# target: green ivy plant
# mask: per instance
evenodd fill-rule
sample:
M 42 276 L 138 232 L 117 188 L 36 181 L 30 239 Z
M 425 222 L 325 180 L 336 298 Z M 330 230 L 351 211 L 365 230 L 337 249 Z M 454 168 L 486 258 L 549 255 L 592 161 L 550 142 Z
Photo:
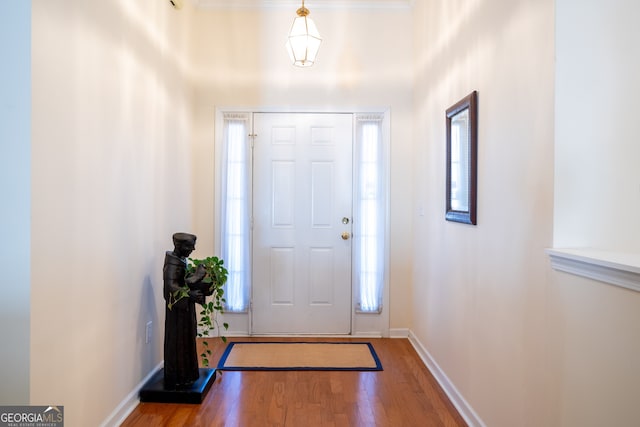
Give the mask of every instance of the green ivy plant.
M 211 300 L 205 303 L 200 314 L 198 337 L 209 337 L 210 331 L 218 328 L 218 335 L 225 344 L 228 341 L 224 335 L 220 335 L 220 328 L 216 315 L 224 313 L 224 309 L 223 304 L 227 301 L 224 297 L 224 285 L 227 280 L 228 272 L 222 260 L 215 256 L 202 259 L 189 259 L 189 262 L 186 274 L 187 277 L 193 274 L 199 265 L 203 265 L 207 274 L 201 282 L 209 284 L 209 291 L 212 292 Z M 212 353 L 208 346 L 208 342 L 203 339 L 204 351 L 200 354 L 204 366 L 209 366 L 209 358 Z M 222 326 L 226 331 L 229 325 L 225 322 Z
M 202 283 L 209 284 L 209 292 L 211 296 L 209 300 L 205 302 L 200 313 L 197 336 L 201 338 L 210 337 L 210 331 L 218 328 L 218 335 L 225 344 L 228 341 L 224 335 L 220 335 L 220 327 L 216 316 L 224 312 L 223 306 L 226 301 L 223 287 L 227 280 L 228 272 L 222 260 L 215 256 L 202 259 L 195 259 L 189 258 L 185 276 L 187 278 L 194 274 L 199 265 L 203 265 L 206 273 Z M 182 298 L 189 297 L 189 286 L 185 286 L 174 292 L 173 297 L 168 305 L 169 309 Z M 203 340 L 204 350 L 200 355 L 203 366 L 209 367 L 209 358 L 212 353 L 206 340 Z M 221 324 L 226 331 L 228 328 L 228 323 Z

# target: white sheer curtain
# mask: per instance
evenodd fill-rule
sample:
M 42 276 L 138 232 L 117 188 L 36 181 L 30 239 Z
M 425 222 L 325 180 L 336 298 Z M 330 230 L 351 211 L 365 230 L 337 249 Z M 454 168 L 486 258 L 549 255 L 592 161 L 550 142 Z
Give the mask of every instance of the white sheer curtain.
M 221 256 L 228 271 L 228 277 L 225 293 L 226 303 L 225 310 L 232 312 L 247 312 L 249 304 L 250 274 L 250 194 L 249 189 L 250 155 L 251 151 L 249 147 L 249 114 L 243 113 L 229 113 L 224 115 L 224 124 L 222 162 L 222 191 L 221 198 L 222 202 L 221 223 Z
M 354 278 L 356 293 L 356 311 L 361 312 L 379 313 L 382 309 L 382 300 L 385 272 L 385 257 L 386 200 L 384 156 L 382 137 L 382 115 L 358 115 L 356 119 L 356 173 L 354 237 Z

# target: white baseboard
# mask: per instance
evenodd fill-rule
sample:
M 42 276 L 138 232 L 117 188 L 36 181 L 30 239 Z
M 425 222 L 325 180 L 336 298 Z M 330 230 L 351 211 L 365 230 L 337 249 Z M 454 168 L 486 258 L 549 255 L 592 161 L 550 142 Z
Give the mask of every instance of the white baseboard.
M 389 329 L 389 337 L 392 338 L 408 338 L 409 336 L 409 329 L 407 328 L 391 328 L 393 329 Z
M 356 332 L 349 336 L 345 336 L 348 338 L 381 338 L 384 336 L 379 332 Z
M 420 357 L 437 381 L 467 424 L 471 427 L 486 427 L 482 420 L 464 398 L 427 350 L 417 338 L 413 332 L 409 331 L 408 339 Z
M 228 338 L 235 337 L 247 337 L 251 336 L 248 332 L 244 331 L 225 331 L 223 335 Z M 215 336 L 213 337 L 214 339 L 215 337 Z M 212 337 L 208 337 L 211 338 L 213 338 Z
M 101 424 L 100 427 L 115 427 L 121 425 L 124 421 L 133 411 L 139 403 L 139 391 L 150 378 L 164 366 L 164 361 L 161 361 L 125 398 L 114 410 Z

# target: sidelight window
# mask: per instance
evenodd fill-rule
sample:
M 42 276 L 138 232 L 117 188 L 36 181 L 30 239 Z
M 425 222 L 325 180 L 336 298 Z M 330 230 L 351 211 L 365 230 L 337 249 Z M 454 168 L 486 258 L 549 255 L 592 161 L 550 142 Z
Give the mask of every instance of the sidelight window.
M 226 303 L 225 310 L 231 312 L 246 312 L 249 306 L 250 272 L 250 208 L 249 173 L 250 169 L 249 126 L 249 115 L 245 113 L 230 113 L 224 115 L 224 129 L 222 159 L 221 254 L 228 272 L 228 276 L 225 292 Z
M 356 312 L 379 313 L 382 309 L 382 299 L 385 274 L 385 260 L 386 200 L 386 187 L 384 153 L 382 133 L 383 115 L 358 115 L 356 119 L 356 181 L 354 205 L 355 210 L 354 221 L 354 277 L 356 296 Z

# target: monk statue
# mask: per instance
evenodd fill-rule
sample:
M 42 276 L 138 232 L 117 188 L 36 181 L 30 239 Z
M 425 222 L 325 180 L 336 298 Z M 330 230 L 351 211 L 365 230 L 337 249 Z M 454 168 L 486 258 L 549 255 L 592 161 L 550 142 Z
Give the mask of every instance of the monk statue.
M 188 233 L 175 233 L 173 236 L 174 250 L 166 252 L 163 271 L 164 295 L 166 306 L 164 345 L 164 385 L 166 390 L 173 390 L 188 387 L 194 383 L 199 377 L 198 355 L 196 349 L 197 324 L 195 303 L 204 304 L 207 292 L 201 281 L 205 276 L 204 266 L 198 266 L 194 274 L 186 279 L 187 258 L 195 248 L 196 236 Z

